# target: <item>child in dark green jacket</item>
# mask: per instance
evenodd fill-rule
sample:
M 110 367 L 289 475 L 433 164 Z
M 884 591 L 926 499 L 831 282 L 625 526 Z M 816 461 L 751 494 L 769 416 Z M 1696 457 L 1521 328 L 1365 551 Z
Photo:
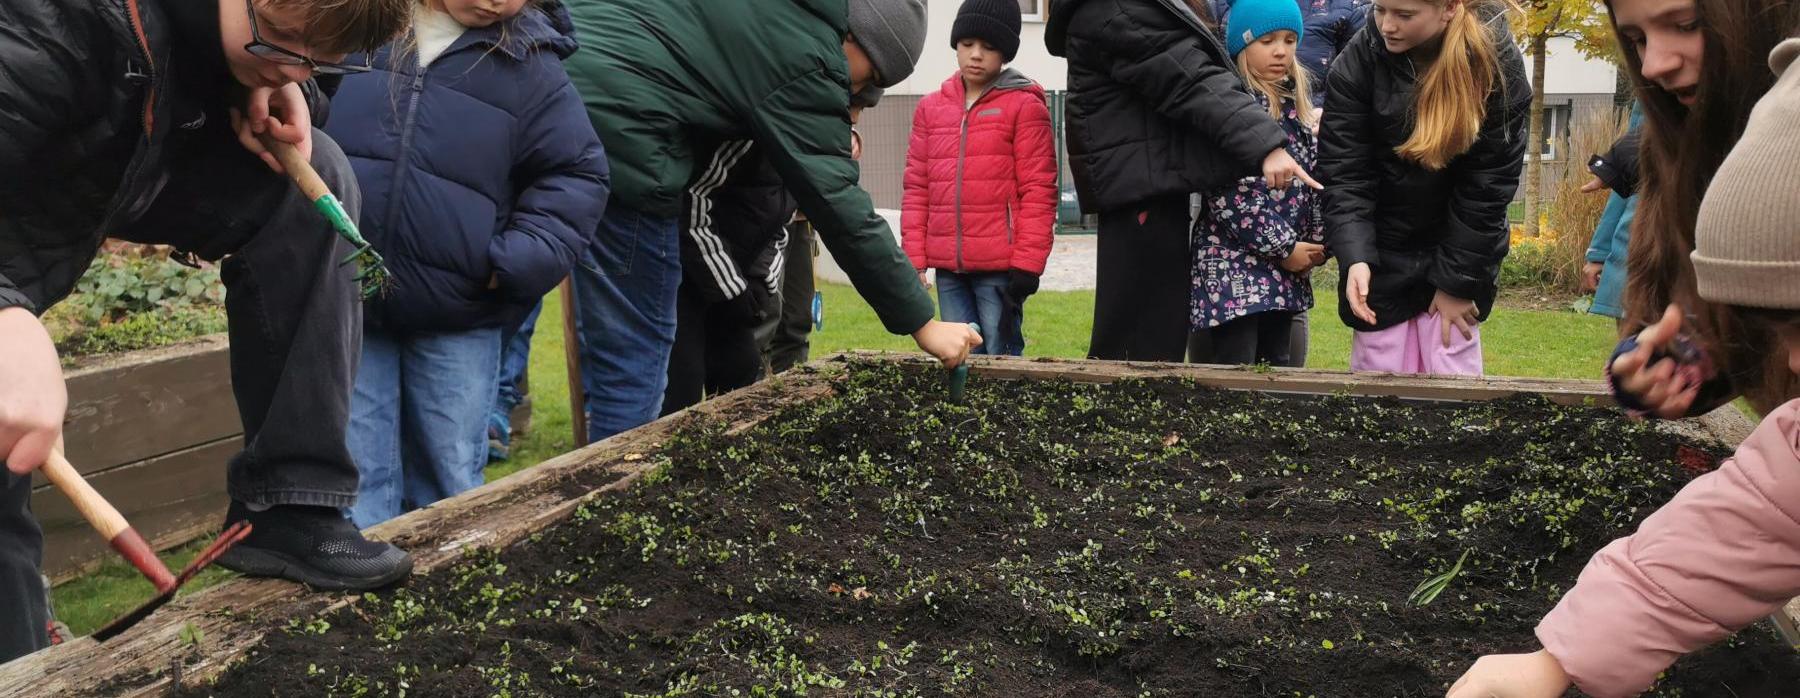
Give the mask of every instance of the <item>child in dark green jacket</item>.
M 731 3 L 712 0 L 588 0 L 568 4 L 584 48 L 565 64 L 610 155 L 614 188 L 593 251 L 575 271 L 590 440 L 597 440 L 651 421 L 658 415 L 674 340 L 677 290 L 681 278 L 678 229 L 682 194 L 694 183 L 723 175 L 703 166 L 715 160 L 702 144 L 736 140 L 754 140 L 889 331 L 913 336 L 920 346 L 950 366 L 959 363 L 980 340 L 968 327 L 933 321 L 933 305 L 867 194 L 858 188 L 859 170 L 850 156 L 849 96 L 871 86 L 890 87 L 909 76 L 924 46 L 925 0 L 763 0 Z

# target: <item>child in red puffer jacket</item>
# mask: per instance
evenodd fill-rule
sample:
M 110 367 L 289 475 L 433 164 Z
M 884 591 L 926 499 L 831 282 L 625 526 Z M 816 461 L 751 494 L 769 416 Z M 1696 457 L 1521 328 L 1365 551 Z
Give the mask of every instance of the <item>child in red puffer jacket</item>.
M 1021 17 L 1015 0 L 965 0 L 952 29 L 952 46 L 957 50 L 959 69 L 936 93 L 924 97 L 915 111 L 906 167 L 902 223 L 904 249 L 925 284 L 925 269 L 936 269 L 941 317 L 946 322 L 978 322 L 989 341 L 975 351 L 1019 356 L 1023 351 L 1022 304 L 1037 288 L 1051 248 L 1057 198 L 1057 170 L 1053 133 L 1043 88 L 1016 71 L 1002 67 L 1018 53 Z

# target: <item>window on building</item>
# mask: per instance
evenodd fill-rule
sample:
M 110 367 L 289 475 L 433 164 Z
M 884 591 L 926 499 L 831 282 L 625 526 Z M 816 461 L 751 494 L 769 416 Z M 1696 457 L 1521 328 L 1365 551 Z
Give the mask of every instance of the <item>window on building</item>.
M 1572 114 L 1572 105 L 1561 104 L 1559 105 L 1545 105 L 1543 115 L 1543 139 L 1540 145 L 1540 157 L 1545 160 L 1554 160 L 1558 158 L 1563 144 L 1567 142 Z
M 1045 6 L 1048 0 L 1018 0 L 1021 13 L 1024 19 L 1029 20 L 1033 20 L 1042 19 L 1045 13 Z

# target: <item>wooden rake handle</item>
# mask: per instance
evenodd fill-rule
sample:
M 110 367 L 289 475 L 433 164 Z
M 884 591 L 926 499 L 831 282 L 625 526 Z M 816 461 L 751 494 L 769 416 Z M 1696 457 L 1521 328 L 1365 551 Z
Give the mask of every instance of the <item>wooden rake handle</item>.
M 264 137 L 262 142 L 285 168 L 289 176 L 300 189 L 308 201 L 315 201 L 331 193 L 329 188 L 311 165 L 307 158 L 301 154 L 298 148 L 292 144 L 272 138 Z

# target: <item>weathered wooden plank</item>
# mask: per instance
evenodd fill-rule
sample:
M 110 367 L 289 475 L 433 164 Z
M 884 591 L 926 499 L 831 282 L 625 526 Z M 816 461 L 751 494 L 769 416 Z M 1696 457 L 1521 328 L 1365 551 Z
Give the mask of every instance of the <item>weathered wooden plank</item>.
M 740 429 L 768 417 L 778 406 L 809 400 L 828 393 L 830 387 L 819 375 L 798 371 L 719 398 L 544 463 L 371 529 L 370 536 L 393 541 L 414 553 L 419 574 L 453 563 L 467 546 L 503 547 L 561 520 L 587 499 L 624 489 L 645 474 L 653 464 L 641 455 L 654 450 L 680 422 L 694 414 L 720 415 Z M 311 592 L 290 582 L 242 579 L 177 600 L 130 631 L 103 646 L 85 637 L 0 666 L 0 696 L 120 695 L 159 696 L 168 690 L 170 658 L 182 653 L 178 633 L 189 622 L 203 630 L 208 643 L 197 659 L 185 664 L 184 680 L 196 681 L 215 675 L 272 629 L 292 618 L 307 617 L 348 598 Z
M 82 474 L 87 474 L 243 433 L 231 389 L 227 343 L 221 335 L 170 347 L 92 361 L 65 373 L 70 402 L 65 427 L 66 455 Z M 33 486 L 47 484 L 39 475 Z
M 241 449 L 241 438 L 235 436 L 87 476 L 90 483 L 113 504 L 155 548 L 164 549 L 188 542 L 219 528 L 228 501 L 225 480 L 227 459 Z M 39 487 L 32 492 L 32 509 L 45 534 L 44 572 L 56 583 L 78 575 L 116 556 L 61 492 L 52 487 Z
M 1127 378 L 1184 378 L 1214 388 L 1286 393 L 1388 396 L 1426 400 L 1471 401 L 1494 399 L 1522 393 L 1539 394 L 1561 404 L 1607 406 L 1614 404 L 1604 383 L 1597 380 L 1574 380 L 1492 377 L 1484 378 L 1403 375 L 1308 369 L 1236 367 L 1232 366 L 979 356 L 971 359 L 971 375 L 999 379 L 1062 379 L 1085 382 L 1110 382 Z M 839 355 L 845 359 L 878 360 L 930 366 L 931 360 L 921 355 L 858 351 Z

